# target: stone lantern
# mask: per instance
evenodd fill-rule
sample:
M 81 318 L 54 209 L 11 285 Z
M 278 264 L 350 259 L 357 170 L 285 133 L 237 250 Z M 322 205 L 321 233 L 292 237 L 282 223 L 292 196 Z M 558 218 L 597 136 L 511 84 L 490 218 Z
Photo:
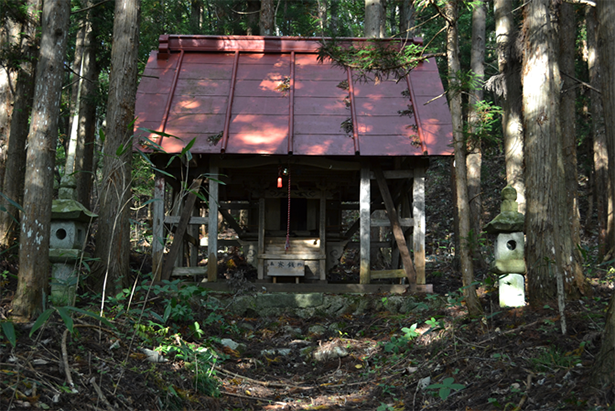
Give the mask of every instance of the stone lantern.
M 63 178 L 60 188 L 59 199 L 53 201 L 50 229 L 50 248 L 49 257 L 52 264 L 51 299 L 54 305 L 59 306 L 71 305 L 73 303 L 78 279 L 76 273 L 78 263 L 82 257 L 89 223 L 97 216 L 89 211 L 80 203 L 72 198 L 75 186 L 74 179 L 70 178 Z
M 515 189 L 509 185 L 502 190 L 502 196 L 501 213 L 485 226 L 485 232 L 498 235 L 495 244 L 495 260 L 492 268 L 495 273 L 499 275 L 499 298 L 501 307 L 517 307 L 525 305 L 524 275 L 527 271 L 524 259 L 524 215 L 518 212 L 517 193 Z

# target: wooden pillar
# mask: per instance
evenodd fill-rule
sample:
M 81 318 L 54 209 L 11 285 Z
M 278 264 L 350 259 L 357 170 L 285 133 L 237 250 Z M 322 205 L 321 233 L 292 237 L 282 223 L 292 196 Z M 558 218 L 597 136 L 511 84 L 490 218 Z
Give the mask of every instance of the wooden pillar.
M 217 181 L 218 177 L 218 166 L 212 158 L 210 165 L 209 191 L 208 238 L 208 282 L 217 282 L 217 253 L 218 249 L 217 245 L 218 235 L 218 195 L 219 185 Z
M 370 239 L 371 225 L 370 216 L 371 212 L 370 207 L 371 196 L 370 191 L 370 170 L 368 166 L 362 166 L 360 174 L 360 212 L 359 216 L 360 222 L 360 284 L 370 284 Z
M 157 173 L 155 177 L 154 197 L 154 201 L 152 204 L 152 228 L 153 232 L 152 247 L 152 271 L 154 281 L 159 281 L 162 270 L 162 263 L 164 252 L 165 239 L 164 230 L 164 218 L 165 212 L 164 208 L 165 180 L 163 175 Z
M 258 280 L 264 280 L 264 260 L 262 257 L 265 251 L 265 212 L 266 214 L 265 205 L 265 199 L 260 197 L 259 201 L 258 216 L 258 235 L 257 258 L 257 276 Z
M 319 225 L 320 247 L 319 253 L 321 256 L 325 256 L 325 258 L 320 260 L 319 261 L 320 281 L 325 283 L 326 279 L 326 193 L 323 191 L 320 198 L 320 212 Z
M 414 223 L 413 228 L 413 238 L 414 260 L 416 275 L 416 285 L 422 285 L 426 284 L 425 273 L 425 231 L 426 227 L 425 214 L 425 168 L 416 168 L 414 171 L 413 186 L 413 219 Z

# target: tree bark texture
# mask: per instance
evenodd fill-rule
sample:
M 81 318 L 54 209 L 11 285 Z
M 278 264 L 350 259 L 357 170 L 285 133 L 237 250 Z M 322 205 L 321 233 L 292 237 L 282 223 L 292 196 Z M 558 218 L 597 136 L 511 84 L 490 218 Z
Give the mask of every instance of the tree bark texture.
M 468 120 L 469 141 L 467 145 L 468 149 L 467 160 L 467 172 L 468 194 L 470 213 L 471 244 L 473 257 L 479 267 L 486 268 L 481 252 L 478 239 L 482 230 L 481 174 L 482 160 L 482 154 L 481 141 L 473 136 L 481 120 L 475 105 L 482 100 L 484 95 L 482 87 L 484 79 L 486 9 L 482 1 L 474 7 L 472 15 L 472 32 L 471 69 L 479 81 L 478 87 L 474 90 L 470 90 Z
M 274 0 L 261 0 L 260 19 L 259 23 L 260 31 L 260 35 L 265 36 L 271 36 L 275 35 L 275 4 Z
M 385 11 L 384 0 L 365 0 L 365 10 L 364 33 L 365 38 L 385 38 Z
M 607 234 L 607 219 L 609 191 L 608 178 L 608 158 L 603 109 L 601 95 L 595 91 L 601 89 L 601 72 L 597 47 L 597 24 L 596 7 L 586 6 L 587 48 L 587 60 L 589 76 L 589 82 L 595 90 L 590 90 L 591 131 L 593 139 L 593 194 L 595 199 L 597 216 L 596 221 L 596 227 L 598 234 L 598 256 L 601 260 L 610 248 L 608 246 L 609 238 Z
M 581 264 L 582 257 L 578 248 L 581 244 L 580 233 L 580 215 L 578 203 L 578 190 L 576 128 L 576 85 L 573 79 L 575 70 L 575 53 L 576 27 L 574 5 L 562 2 L 558 14 L 560 19 L 559 30 L 555 39 L 559 38 L 559 60 L 560 72 L 566 73 L 561 78 L 562 91 L 560 95 L 560 124 L 563 154 L 562 160 L 565 165 L 565 182 L 566 206 L 562 213 L 562 218 L 558 220 L 561 225 L 561 239 L 564 249 L 563 259 L 566 263 L 564 267 L 566 272 L 564 277 L 572 279 L 564 283 L 566 294 L 570 297 L 576 298 L 580 297 L 579 292 L 585 293 L 586 285 Z
M 515 44 L 518 35 L 512 11 L 513 3 L 509 0 L 494 0 L 494 8 L 496 31 L 496 39 L 498 55 L 498 64 L 500 75 L 503 76 L 502 82 L 503 90 L 501 94 L 503 98 L 501 104 L 503 112 L 502 119 L 507 182 L 517 190 L 517 200 L 519 207 L 519 212 L 525 213 L 525 191 L 523 149 L 524 141 L 522 113 L 521 58 L 518 53 Z
M 116 0 L 111 59 L 111 69 L 109 81 L 109 97 L 107 107 L 107 116 L 106 137 L 103 149 L 103 177 L 100 189 L 100 208 L 96 238 L 96 256 L 100 258 L 102 268 L 97 270 L 104 292 L 113 294 L 128 282 L 130 241 L 129 208 L 131 192 L 131 157 L 132 143 L 131 138 L 133 130 L 129 127 L 134 118 L 135 101 L 137 82 L 137 63 L 139 39 L 140 0 Z
M 549 9 L 549 0 L 535 0 L 526 6 L 524 20 L 524 44 L 525 56 L 523 68 L 523 101 L 524 125 L 526 133 L 525 146 L 525 170 L 527 203 L 526 218 L 526 255 L 529 301 L 532 306 L 541 306 L 546 301 L 555 300 L 557 295 L 557 278 L 563 276 L 566 284 L 572 283 L 573 278 L 567 275 L 570 262 L 564 255 L 571 255 L 562 238 L 564 234 L 563 227 L 569 221 L 560 221 L 567 215 L 566 200 L 565 174 L 560 134 L 559 111 L 560 76 L 558 63 L 555 53 L 555 35 Z
M 604 113 L 606 144 L 607 142 L 609 184 L 608 209 L 608 224 L 607 231 L 608 239 L 607 243 L 611 246 L 615 245 L 615 220 L 613 213 L 615 198 L 615 73 L 612 69 L 612 63 L 615 59 L 615 3 L 607 0 L 598 0 L 596 6 L 596 11 L 598 19 L 598 46 L 599 60 L 604 68 L 601 71 L 601 80 L 602 101 Z
M 3 192 L 7 197 L 20 204 L 23 193 L 26 158 L 26 141 L 28 136 L 30 112 L 31 112 L 34 93 L 35 73 L 38 51 L 37 29 L 39 25 L 39 13 L 41 6 L 41 0 L 28 0 L 28 21 L 22 26 L 19 42 L 23 58 L 18 71 L 13 103 L 13 109 L 8 144 L 6 166 L 4 177 Z M 7 246 L 13 239 L 16 227 L 20 217 L 18 209 L 1 198 L 0 203 L 6 208 L 7 212 L 0 213 L 0 245 Z
M 41 18 L 42 23 L 41 51 L 38 59 L 34 101 L 28 138 L 23 211 L 21 219 L 21 234 L 19 256 L 19 274 L 16 295 L 13 301 L 13 312 L 16 317 L 31 319 L 42 310 L 42 295 L 47 283 L 49 271 L 49 239 L 55 160 L 62 82 L 64 75 L 64 61 L 69 23 L 70 0 L 45 1 Z
M 457 87 L 453 87 L 458 81 L 456 77 L 460 70 L 457 23 L 458 19 L 458 4 L 456 0 L 447 2 L 445 9 L 447 24 L 447 52 L 449 83 L 448 97 L 452 120 L 453 134 L 453 141 L 455 156 L 456 179 L 455 180 L 457 213 L 459 222 L 459 259 L 464 289 L 464 293 L 469 314 L 473 316 L 482 313 L 482 308 L 478 299 L 475 288 L 472 284 L 474 280 L 473 263 L 468 240 L 470 232 L 470 216 L 467 186 L 466 153 L 465 141 L 462 130 L 462 106 L 461 95 Z

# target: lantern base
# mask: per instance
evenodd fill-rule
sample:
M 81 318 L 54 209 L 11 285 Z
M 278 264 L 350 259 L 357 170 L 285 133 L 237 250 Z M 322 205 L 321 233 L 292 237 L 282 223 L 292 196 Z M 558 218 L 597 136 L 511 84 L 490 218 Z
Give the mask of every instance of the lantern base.
M 513 273 L 500 277 L 499 282 L 499 295 L 500 307 L 518 307 L 525 306 L 524 276 L 520 274 L 515 274 Z

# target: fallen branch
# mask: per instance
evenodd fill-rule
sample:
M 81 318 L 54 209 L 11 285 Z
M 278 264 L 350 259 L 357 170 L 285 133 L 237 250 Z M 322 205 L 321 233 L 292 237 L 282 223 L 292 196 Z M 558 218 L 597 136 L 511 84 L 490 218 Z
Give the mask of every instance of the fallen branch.
M 77 393 L 78 392 L 75 388 L 70 371 L 68 361 L 68 356 L 66 342 L 69 331 L 67 328 L 63 333 L 61 345 L 63 361 L 64 369 L 66 376 L 67 382 L 73 393 Z

